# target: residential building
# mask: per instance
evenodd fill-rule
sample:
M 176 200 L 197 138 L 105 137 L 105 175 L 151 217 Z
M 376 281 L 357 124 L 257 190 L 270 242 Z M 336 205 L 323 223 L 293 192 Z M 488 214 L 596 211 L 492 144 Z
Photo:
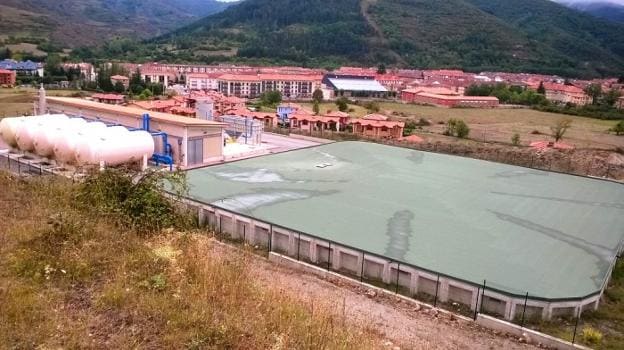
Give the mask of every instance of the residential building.
M 96 93 L 91 96 L 91 99 L 97 102 L 108 104 L 112 104 L 116 105 L 123 104 L 125 101 L 125 97 L 124 95 L 116 94 Z
M 277 114 L 281 122 L 288 123 L 289 116 L 292 114 L 297 112 L 307 114 L 312 114 L 312 112 L 305 109 L 300 105 L 295 103 L 284 103 L 277 106 Z
M 565 104 L 569 103 L 580 106 L 586 105 L 592 103 L 592 98 L 588 95 L 580 88 L 575 86 L 555 83 L 544 82 L 543 84 L 544 86 L 546 99 L 552 102 L 556 103 Z
M 275 113 L 271 112 L 261 112 L 251 111 L 246 108 L 237 108 L 239 109 L 234 109 L 226 111 L 224 115 L 231 115 L 243 117 L 259 121 L 263 123 L 264 127 L 274 128 L 278 126 L 278 117 Z
M 0 87 L 11 87 L 15 86 L 16 82 L 16 72 L 10 70 L 0 69 Z
M 10 59 L 6 59 L 0 62 L 0 69 L 14 71 L 18 74 L 44 76 L 44 71 L 43 64 L 39 62 L 33 62 L 29 60 L 25 61 L 17 61 Z
M 619 97 L 615 104 L 616 108 L 620 109 L 624 109 L 624 96 L 620 97 Z
M 145 69 L 141 68 L 140 70 L 142 78 L 145 82 L 150 83 L 157 83 L 161 84 L 166 87 L 167 87 L 174 83 L 178 78 L 176 74 L 172 72 L 164 71 L 157 71 Z
M 340 122 L 340 118 L 336 117 L 326 116 L 321 116 L 304 113 L 296 112 L 289 117 L 290 128 L 294 129 L 298 129 L 309 132 L 314 131 L 340 131 L 342 127 Z
M 320 88 L 321 76 L 317 75 L 273 74 L 258 74 L 254 75 L 248 74 L 225 74 L 217 78 L 218 87 L 218 91 L 228 96 L 255 98 L 268 91 L 279 91 L 284 99 L 292 98 L 307 99 L 311 98 L 313 93 L 316 88 Z
M 95 81 L 97 77 L 96 71 L 93 65 L 89 63 L 82 62 L 80 63 L 62 63 L 61 66 L 65 71 L 72 69 L 79 70 L 80 74 L 79 78 L 84 79 L 88 81 Z
M 124 76 L 120 75 L 114 75 L 110 78 L 113 85 L 118 84 L 116 83 L 121 82 L 126 89 L 129 87 L 129 81 L 130 81 L 129 77 Z
M 349 121 L 353 129 L 353 133 L 361 136 L 373 138 L 387 138 L 398 139 L 402 137 L 405 124 L 404 122 L 392 121 L 386 116 L 378 114 L 370 114 L 360 118 L 354 118 Z
M 187 73 L 186 76 L 186 87 L 191 90 L 218 90 L 218 86 L 219 87 L 217 78 L 224 74 L 220 73 Z

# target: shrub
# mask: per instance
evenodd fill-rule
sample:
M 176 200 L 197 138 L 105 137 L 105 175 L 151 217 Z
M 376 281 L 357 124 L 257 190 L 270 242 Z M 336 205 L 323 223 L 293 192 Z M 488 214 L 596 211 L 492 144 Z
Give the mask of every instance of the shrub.
M 463 138 L 467 137 L 470 131 L 469 127 L 464 121 L 460 119 L 456 119 L 452 118 L 447 123 L 447 128 L 444 135 L 455 136 L 459 138 Z
M 610 132 L 614 132 L 617 135 L 624 135 L 624 120 L 619 121 L 616 125 L 609 129 Z
M 596 345 L 601 343 L 603 335 L 600 331 L 590 326 L 588 326 L 583 328 L 581 336 L 584 341 L 589 344 Z
M 536 135 L 540 135 L 543 133 L 538 130 L 536 129 L 535 128 L 532 132 L 531 130 L 531 134 Z
M 167 189 L 179 196 L 187 190 L 186 179 L 183 172 L 164 172 L 153 170 L 141 173 L 123 168 L 116 169 L 111 168 L 91 175 L 80 186 L 77 197 L 77 204 L 96 210 L 100 214 L 108 215 L 116 219 L 120 225 L 129 226 L 141 232 L 152 232 L 164 228 L 175 226 L 187 226 L 189 223 L 186 218 L 179 213 L 171 200 L 163 195 L 163 190 Z
M 511 139 L 512 144 L 515 146 L 519 146 L 520 144 L 520 135 L 518 133 L 514 133 Z

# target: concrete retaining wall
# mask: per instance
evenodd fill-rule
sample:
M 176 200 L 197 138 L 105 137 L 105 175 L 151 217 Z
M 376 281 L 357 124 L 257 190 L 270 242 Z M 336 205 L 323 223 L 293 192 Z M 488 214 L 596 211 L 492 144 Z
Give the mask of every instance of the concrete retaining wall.
M 549 319 L 554 316 L 577 316 L 579 312 L 597 308 L 600 294 L 585 299 L 572 301 L 547 301 L 528 298 L 501 293 L 487 288 L 483 291 L 481 286 L 434 273 L 345 246 L 298 232 L 293 231 L 218 208 L 188 200 L 188 205 L 193 205 L 198 209 L 199 223 L 210 226 L 234 239 L 243 240 L 254 246 L 265 247 L 269 250 L 300 260 L 312 263 L 328 270 L 337 271 L 364 280 L 383 284 L 391 290 L 398 290 L 409 297 L 422 297 L 433 298 L 440 302 L 457 302 L 474 310 L 476 306 L 482 312 L 498 316 L 508 320 L 520 317 L 525 313 L 525 318 L 538 317 Z

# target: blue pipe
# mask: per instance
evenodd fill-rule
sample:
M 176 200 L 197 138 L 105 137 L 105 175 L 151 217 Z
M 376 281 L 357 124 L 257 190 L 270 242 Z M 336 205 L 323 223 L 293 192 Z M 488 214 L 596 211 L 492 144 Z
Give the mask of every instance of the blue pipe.
M 164 148 L 165 153 L 160 153 L 156 152 L 152 155 L 152 159 L 157 165 L 161 163 L 169 165 L 169 170 L 173 170 L 173 158 L 172 154 L 173 152 L 171 146 L 168 141 L 167 134 L 161 131 L 150 132 L 150 115 L 146 113 L 143 116 L 143 129 L 151 134 L 156 137 L 158 136 L 162 137 L 162 141 Z

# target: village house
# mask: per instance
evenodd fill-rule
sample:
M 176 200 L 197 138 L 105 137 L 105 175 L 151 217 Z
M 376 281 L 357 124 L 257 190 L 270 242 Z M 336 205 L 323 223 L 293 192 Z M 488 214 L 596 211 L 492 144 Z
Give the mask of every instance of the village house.
M 89 63 L 82 62 L 78 63 L 71 63 L 62 63 L 61 66 L 64 70 L 74 69 L 79 70 L 80 74 L 79 78 L 84 79 L 88 81 L 95 81 L 97 77 L 96 71 L 93 65 Z
M 91 99 L 94 101 L 107 104 L 119 105 L 124 103 L 125 101 L 125 96 L 120 94 L 112 94 L 100 93 L 96 93 L 91 96 Z
M 575 86 L 555 83 L 544 82 L 543 84 L 545 91 L 545 95 L 546 99 L 552 102 L 561 104 L 565 104 L 569 103 L 580 106 L 586 105 L 592 103 L 592 98 L 588 95 L 580 88 Z
M 261 112 L 251 111 L 246 108 L 238 108 L 236 109 L 229 110 L 224 113 L 224 115 L 231 115 L 243 117 L 262 122 L 265 128 L 273 128 L 277 127 L 278 123 L 278 117 L 275 113 L 271 112 Z
M 624 109 L 624 96 L 620 97 L 619 97 L 615 105 L 616 107 L 616 108 L 620 109 Z
M 130 80 L 128 77 L 120 75 L 114 75 L 110 78 L 113 85 L 118 84 L 116 83 L 121 82 L 126 89 L 130 86 L 129 85 Z
M 16 82 L 16 73 L 17 72 L 8 70 L 2 69 L 0 69 L 0 87 L 11 87 L 15 86 Z
M 289 117 L 290 127 L 292 129 L 298 129 L 305 132 L 318 131 L 341 131 L 345 125 L 340 123 L 340 117 L 322 116 L 304 113 L 295 112 Z
M 370 114 L 360 118 L 354 118 L 350 120 L 354 134 L 366 137 L 375 138 L 388 138 L 397 139 L 402 138 L 405 124 L 406 123 L 397 121 L 392 121 L 386 116 L 379 114 Z

